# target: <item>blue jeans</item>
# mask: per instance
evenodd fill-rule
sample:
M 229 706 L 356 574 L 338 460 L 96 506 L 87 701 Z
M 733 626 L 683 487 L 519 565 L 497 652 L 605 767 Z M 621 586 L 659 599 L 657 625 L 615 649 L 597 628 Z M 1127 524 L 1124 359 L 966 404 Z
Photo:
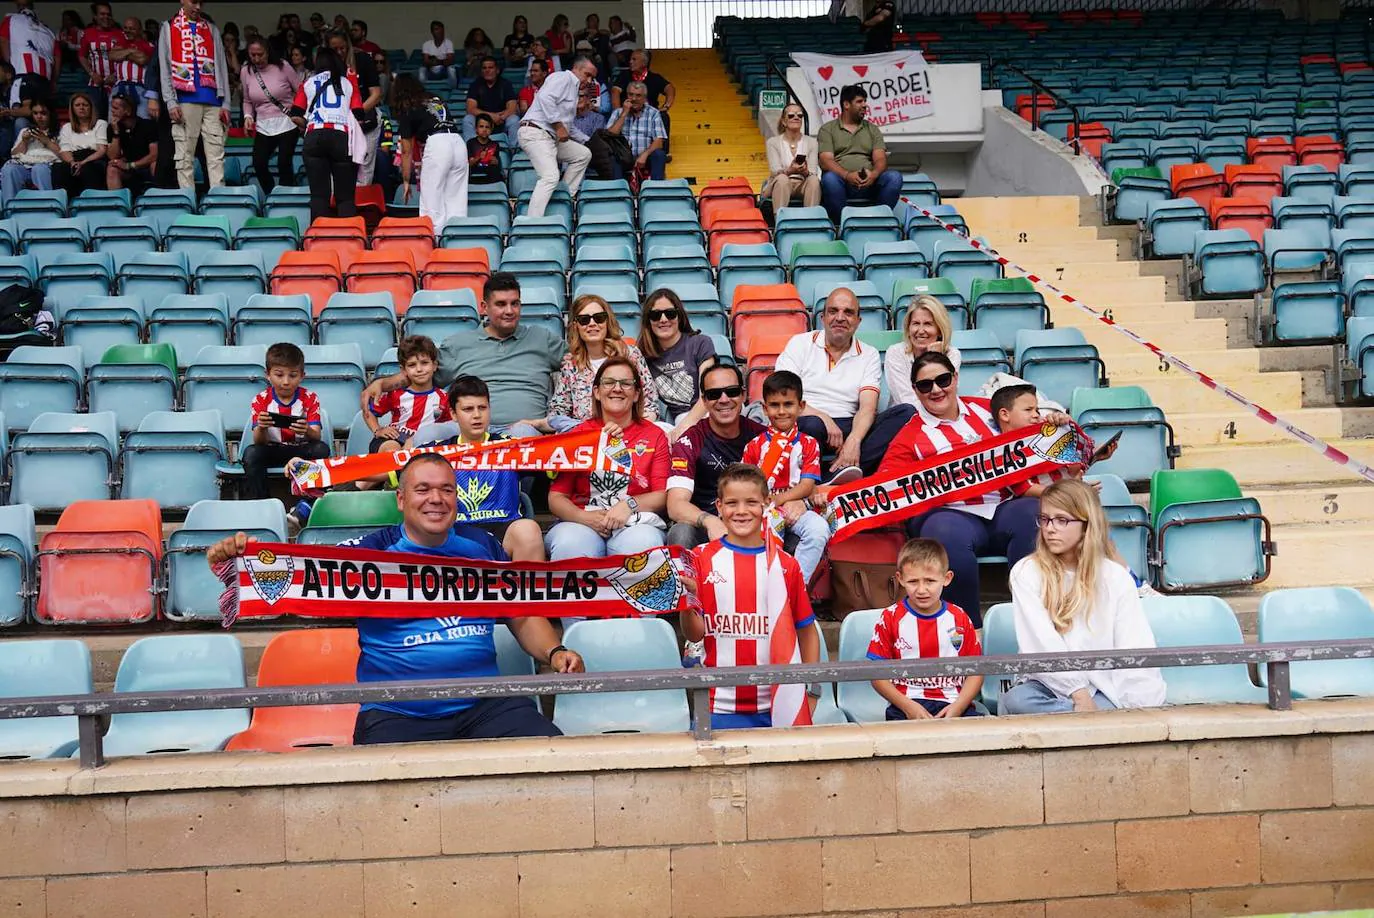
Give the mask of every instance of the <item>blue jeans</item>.
M 1073 702 L 1069 698 L 1059 695 L 1042 682 L 1032 678 L 1016 684 L 1002 693 L 999 699 L 998 714 L 1027 714 L 1065 713 L 1073 711 Z M 1100 692 L 1093 690 L 1093 701 L 1100 710 L 1115 710 L 1115 706 Z
M 39 190 L 52 190 L 51 164 L 42 164 L 27 166 L 11 159 L 0 170 L 0 205 L 7 204 L 30 182 Z
M 518 147 L 517 136 L 519 121 L 519 116 L 511 116 L 506 121 L 504 127 L 494 125 L 492 134 L 494 138 L 500 133 L 504 132 L 506 136 L 505 147 Z M 462 137 L 466 140 L 470 140 L 476 137 L 476 118 L 472 115 L 464 115 L 461 126 Z
M 663 180 L 665 176 L 666 162 L 666 153 L 660 149 L 649 155 L 647 163 L 651 180 Z M 625 179 L 625 172 L 618 160 L 613 160 L 613 170 L 616 179 Z
M 1038 498 L 1023 497 L 1005 501 L 999 504 L 991 520 L 958 509 L 940 508 L 907 521 L 906 530 L 909 536 L 935 539 L 946 549 L 954 579 L 944 592 L 945 598 L 965 610 L 976 628 L 982 625 L 977 557 L 988 554 L 1005 554 L 1009 567 L 1034 550 L 1038 530 L 1037 517 L 1039 509 Z
M 787 527 L 788 531 L 797 538 L 797 543 L 792 555 L 800 567 L 804 582 L 809 582 L 821 560 L 830 536 L 829 526 L 821 515 L 809 509 L 801 515 L 795 523 Z
M 664 545 L 664 530 L 643 523 L 627 526 L 614 532 L 604 540 L 595 530 L 583 524 L 569 521 L 559 521 L 544 536 L 549 559 L 553 562 L 570 558 L 599 558 L 611 555 L 630 555 Z
M 873 184 L 863 189 L 856 189 L 847 183 L 838 175 L 832 172 L 824 172 L 821 177 L 822 202 L 833 222 L 838 225 L 840 221 L 843 209 L 849 199 L 862 199 L 865 203 L 884 204 L 894 208 L 901 194 L 902 177 L 900 173 L 890 168 L 879 174 Z

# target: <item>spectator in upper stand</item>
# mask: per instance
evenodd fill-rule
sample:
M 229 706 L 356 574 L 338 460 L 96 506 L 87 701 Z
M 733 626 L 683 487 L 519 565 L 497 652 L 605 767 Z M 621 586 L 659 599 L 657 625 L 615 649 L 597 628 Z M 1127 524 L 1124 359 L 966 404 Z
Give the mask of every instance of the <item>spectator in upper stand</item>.
M 646 85 L 638 80 L 629 84 L 622 105 L 612 116 L 606 130 L 610 133 L 624 137 L 634 157 L 632 168 L 638 178 L 663 179 L 666 159 L 663 148 L 667 138 L 660 112 L 646 102 L 648 93 Z M 623 164 L 617 162 L 617 177 L 623 177 Z
M 74 198 L 82 191 L 88 189 L 104 190 L 107 161 L 106 155 L 110 138 L 109 124 L 104 120 L 96 117 L 92 100 L 85 92 L 72 93 L 68 103 L 70 122 L 63 126 L 59 134 L 59 162 L 53 165 L 53 187 L 65 189 L 70 199 Z
M 57 49 L 57 39 L 55 33 L 39 19 L 33 9 L 33 0 L 15 0 L 16 12 L 8 15 L 0 22 L 0 56 L 11 63 L 17 76 L 34 74 L 55 84 L 57 73 L 56 59 Z
M 648 104 L 657 109 L 662 120 L 666 137 L 671 131 L 669 111 L 676 99 L 676 87 L 661 75 L 651 70 L 652 53 L 642 48 L 631 53 L 628 67 L 620 72 L 611 91 L 611 103 L 614 108 L 621 108 L 630 82 L 635 81 L 644 83 L 646 87 Z M 665 139 L 664 150 L 666 155 L 669 151 L 669 142 Z
M 894 0 L 874 0 L 873 5 L 861 22 L 861 30 L 865 35 L 864 53 L 872 53 L 887 52 L 893 50 L 893 38 L 897 21 L 897 13 Z
M 348 72 L 342 59 L 327 45 L 321 47 L 316 56 L 316 73 L 302 83 L 292 103 L 292 114 L 305 120 L 305 138 L 302 148 L 303 160 L 310 189 L 311 222 L 322 216 L 356 217 L 357 166 L 350 149 L 357 141 L 357 119 L 362 113 L 361 93 L 355 77 Z
M 269 42 L 260 37 L 251 41 L 247 48 L 247 60 L 242 69 L 244 130 L 253 137 L 253 160 L 255 176 L 264 193 L 269 195 L 278 182 L 272 176 L 271 161 L 275 153 L 279 180 L 283 186 L 296 186 L 294 155 L 300 136 L 299 126 L 290 117 L 290 104 L 302 82 L 293 69 L 276 57 Z
M 476 116 L 485 113 L 492 121 L 495 129 L 505 133 L 511 146 L 516 144 L 519 117 L 517 93 L 508 81 L 500 76 L 499 63 L 495 57 L 488 55 L 479 60 L 480 73 L 467 87 L 466 110 L 462 123 L 463 138 L 470 139 L 476 136 Z
M 819 204 L 821 197 L 820 174 L 816 141 L 802 132 L 804 111 L 796 103 L 789 103 L 783 110 L 778 123 L 779 133 L 768 140 L 766 146 L 770 175 L 764 194 L 771 198 L 775 215 L 799 197 L 802 206 L 810 207 Z
M 430 22 L 430 32 L 431 38 L 422 45 L 421 50 L 424 76 L 429 79 L 444 79 L 456 85 L 457 69 L 454 65 L 456 55 L 452 41 L 446 37 L 444 24 L 438 20 Z
M 8 204 L 18 192 L 31 183 L 39 190 L 50 190 L 52 186 L 51 168 L 57 162 L 60 148 L 52 130 L 51 112 L 47 101 L 33 101 L 30 111 L 31 122 L 18 136 L 10 151 L 10 158 L 0 170 L 0 208 Z
M 776 370 L 790 370 L 802 378 L 807 404 L 797 426 L 820 443 L 824 452 L 834 452 L 831 472 L 858 466 L 867 476 L 877 468 L 890 441 L 915 412 L 913 406 L 896 404 L 879 413 L 877 409 L 880 386 L 880 359 L 877 349 L 863 344 L 854 336 L 859 326 L 859 302 L 850 289 L 837 288 L 827 297 L 820 320 L 824 330 L 800 333 L 791 338 L 777 360 Z
M 631 25 L 623 20 L 620 15 L 611 15 L 608 20 L 609 44 L 616 68 L 628 67 L 631 53 L 635 50 L 637 38 L 635 31 Z
M 465 37 L 463 47 L 465 55 L 464 75 L 469 79 L 476 79 L 481 75 L 483 63 L 485 59 L 494 55 L 495 50 L 490 39 L 481 27 L 472 27 Z
M 707 416 L 686 430 L 671 445 L 671 459 L 667 498 L 667 512 L 672 524 L 667 536 L 668 544 L 689 548 L 726 535 L 725 525 L 717 513 L 716 503 L 718 478 L 727 467 L 740 461 L 748 442 L 766 430 L 762 425 L 742 415 L 745 384 L 743 372 L 735 363 L 712 358 L 701 369 L 700 386 Z
M 82 32 L 79 49 L 79 62 L 88 77 L 88 92 L 96 106 L 97 114 L 102 117 L 107 113 L 108 97 L 116 81 L 114 64 L 110 52 L 123 41 L 124 33 L 114 20 L 109 2 L 96 2 L 91 5 L 96 21 Z
M 566 68 L 571 62 L 571 58 L 574 51 L 574 41 L 571 31 L 568 17 L 562 13 L 555 15 L 551 27 L 545 34 L 550 54 L 558 59 Z
M 368 24 L 363 19 L 353 19 L 349 30 L 353 45 L 357 49 L 371 55 L 383 54 L 385 50 L 368 38 Z
M 204 0 L 181 0 L 178 15 L 161 26 L 158 49 L 161 85 L 161 96 L 172 122 L 172 136 L 175 147 L 178 186 L 194 189 L 194 160 L 198 140 L 204 143 L 208 181 L 211 187 L 224 185 L 224 142 L 230 115 L 230 97 L 227 59 L 219 30 L 203 14 Z
M 903 320 L 904 339 L 890 345 L 884 356 L 884 371 L 891 402 L 915 406 L 919 404 L 911 380 L 911 369 L 915 359 L 927 352 L 945 353 L 957 372 L 961 364 L 961 353 L 952 344 L 952 323 L 944 304 L 934 296 L 920 295 L 911 300 Z
M 609 40 L 609 33 L 600 26 L 599 16 L 595 13 L 591 13 L 586 16 L 585 27 L 574 34 L 575 50 L 579 53 L 587 54 L 597 65 L 599 70 L 609 73 L 612 69 Z
M 534 37 L 529 31 L 527 18 L 522 15 L 516 15 L 513 20 L 512 31 L 506 37 L 503 43 L 503 53 L 507 65 L 512 67 L 525 65 L 529 59 L 531 43 Z
M 853 199 L 895 207 L 900 195 L 902 179 L 900 173 L 888 169 L 885 141 L 879 128 L 866 120 L 867 96 L 861 84 L 843 86 L 840 93 L 841 112 L 840 117 L 821 126 L 817 134 L 823 203 L 832 220 L 838 225 L 846 202 Z
M 143 87 L 147 63 L 155 56 L 156 50 L 153 44 L 144 39 L 139 21 L 135 16 L 124 19 L 122 31 L 123 37 L 109 52 L 115 76 L 115 82 L 112 90 L 113 94 L 125 94 L 137 100 L 139 117 L 144 118 L 150 117 Z
M 482 328 L 457 332 L 440 342 L 440 363 L 434 379 L 441 385 L 449 385 L 459 375 L 473 375 L 486 381 L 492 393 L 492 432 L 518 438 L 539 435 L 535 420 L 547 417 L 551 378 L 562 362 L 565 349 L 563 340 L 544 327 L 520 323 L 521 303 L 519 280 L 511 273 L 496 271 L 484 283 L 483 298 L 479 309 L 486 322 Z M 406 385 L 404 373 L 376 379 L 364 391 L 361 403 L 363 409 L 384 392 Z
M 568 129 L 576 115 L 588 107 L 580 95 L 581 88 L 596 77 L 596 67 L 588 58 L 578 56 L 570 71 L 549 76 L 519 125 L 518 139 L 538 176 L 527 210 L 528 216 L 541 217 L 560 179 L 559 164 L 566 164 L 566 173 L 562 176 L 572 197 L 576 197 L 592 155 L 586 146 L 572 139 Z
M 530 55 L 526 63 L 527 73 L 534 61 L 541 61 L 545 63 L 549 74 L 560 72 L 565 69 L 558 57 L 550 53 L 547 39 L 536 35 L 530 41 Z
M 476 136 L 466 142 L 468 159 L 469 179 L 470 184 L 486 185 L 502 182 L 504 178 L 500 155 L 501 149 L 500 145 L 491 139 L 494 125 L 491 118 L 484 113 L 476 117 Z
M 523 117 L 533 103 L 537 93 L 542 87 L 549 73 L 547 61 L 534 60 L 530 64 L 528 84 L 521 89 L 517 95 L 517 109 L 519 117 Z M 518 139 L 518 118 L 516 122 Z
M 111 139 L 107 154 L 109 162 L 106 171 L 106 184 L 111 191 L 127 187 L 135 199 L 151 185 L 158 154 L 157 129 L 151 121 L 137 116 L 137 102 L 127 95 L 117 93 L 111 97 Z

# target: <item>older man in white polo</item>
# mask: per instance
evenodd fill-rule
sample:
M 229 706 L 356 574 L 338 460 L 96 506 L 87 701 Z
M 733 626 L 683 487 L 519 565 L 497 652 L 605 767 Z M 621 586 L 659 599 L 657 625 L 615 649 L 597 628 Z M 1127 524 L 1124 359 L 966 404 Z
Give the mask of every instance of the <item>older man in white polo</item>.
M 914 413 L 914 406 L 898 404 L 879 412 L 881 358 L 878 349 L 861 343 L 854 335 L 859 326 L 859 302 L 851 289 L 840 287 L 827 296 L 819 330 L 796 335 L 788 342 L 778 359 L 776 369 L 793 371 L 802 379 L 806 408 L 797 423 L 802 431 L 818 439 L 824 454 L 831 457 L 830 472 L 858 466 L 866 476 L 876 471 L 888 444 Z

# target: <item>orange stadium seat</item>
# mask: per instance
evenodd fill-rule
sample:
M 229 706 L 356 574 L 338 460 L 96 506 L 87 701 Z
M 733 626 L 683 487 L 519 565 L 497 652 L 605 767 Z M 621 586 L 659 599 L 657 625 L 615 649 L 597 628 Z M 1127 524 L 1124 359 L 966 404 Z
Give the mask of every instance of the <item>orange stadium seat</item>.
M 1225 178 L 1230 195 L 1263 200 L 1267 204 L 1272 198 L 1283 194 L 1283 184 L 1278 166 L 1254 164 L 1245 165 L 1229 164 L 1225 166 Z
M 1194 164 L 1177 164 L 1171 167 L 1170 174 L 1171 187 L 1174 198 L 1191 197 L 1200 206 L 1207 209 L 1214 198 L 1227 195 L 1226 179 L 1205 162 Z
M 1240 197 L 1218 197 L 1211 201 L 1209 212 L 1213 228 L 1218 229 L 1236 228 L 1245 230 L 1249 235 L 1262 245 L 1264 230 L 1274 227 L 1274 219 L 1269 201 L 1254 198 Z
M 359 652 L 357 630 L 350 628 L 323 628 L 283 632 L 273 637 L 263 652 L 257 675 L 257 687 L 278 686 L 334 685 L 354 683 Z M 351 745 L 358 707 L 355 703 L 298 707 L 262 707 L 254 710 L 249 729 L 233 737 L 225 747 L 229 751 L 287 752 L 303 748 Z
M 434 228 L 431 218 L 422 216 L 410 218 L 385 217 L 380 222 L 372 236 L 372 250 L 377 251 L 393 251 L 399 249 L 410 250 L 414 264 L 423 264 L 434 248 Z
M 417 287 L 416 267 L 410 250 L 406 248 L 357 252 L 344 264 L 344 274 L 347 293 L 390 292 L 398 315 L 403 315 Z
M 367 250 L 367 232 L 363 217 L 339 218 L 320 217 L 313 221 L 307 229 L 303 239 L 302 251 L 317 251 L 328 250 L 337 252 L 342 259 L 347 252 Z
M 39 543 L 40 590 L 34 616 L 41 622 L 68 624 L 117 624 L 146 622 L 158 616 L 156 581 L 163 554 L 161 510 L 154 499 L 77 501 L 66 507 L 53 530 L 42 537 Z
M 790 284 L 752 285 L 743 284 L 735 288 L 731 310 L 735 352 L 747 360 L 751 355 L 755 340 L 762 336 L 788 336 L 808 330 L 810 322 L 806 308 L 795 286 Z
M 1247 138 L 1246 147 L 1247 158 L 1253 166 L 1262 166 L 1276 173 L 1281 172 L 1282 166 L 1296 164 L 1296 157 L 1293 145 L 1287 137 L 1277 136 Z
M 431 252 L 420 271 L 420 281 L 423 289 L 431 290 L 471 289 L 479 303 L 482 297 L 482 289 L 490 272 L 488 251 L 483 248 L 465 249 L 437 249 Z
M 326 307 L 329 297 L 343 289 L 343 280 L 338 251 L 330 249 L 313 251 L 284 251 L 269 278 L 269 292 L 274 295 L 305 295 L 310 297 L 313 312 L 316 316 Z
M 1298 165 L 1320 165 L 1330 172 L 1336 173 L 1345 161 L 1344 145 L 1330 136 L 1296 137 L 1295 145 Z

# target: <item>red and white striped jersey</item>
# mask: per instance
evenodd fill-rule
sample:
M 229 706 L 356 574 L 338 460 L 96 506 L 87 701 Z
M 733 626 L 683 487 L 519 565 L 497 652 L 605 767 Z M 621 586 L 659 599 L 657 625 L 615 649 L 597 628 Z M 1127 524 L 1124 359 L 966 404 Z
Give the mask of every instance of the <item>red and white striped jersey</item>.
M 766 665 L 783 656 L 782 662 L 790 662 L 796 643 L 795 633 L 815 622 L 802 574 L 795 560 L 783 551 L 760 548 L 741 548 L 721 538 L 691 550 L 688 561 L 698 585 L 697 596 L 705 622 L 705 667 Z M 711 710 L 715 713 L 762 713 L 772 710 L 772 690 L 768 687 L 738 686 L 711 689 Z M 794 628 L 779 628 L 779 621 L 788 615 Z
M 83 30 L 80 41 L 81 53 L 89 63 L 93 74 L 92 85 L 103 85 L 105 78 L 115 76 L 115 62 L 110 59 L 109 51 L 123 44 L 125 40 L 123 31 L 117 27 L 105 30 L 92 26 Z
M 408 436 L 413 436 L 422 425 L 452 421 L 452 417 L 446 393 L 438 388 L 420 392 L 406 389 L 388 391 L 372 403 L 372 413 L 379 419 L 386 418 L 382 425 L 392 427 Z
M 924 659 L 960 656 L 981 656 L 982 652 L 976 630 L 966 613 L 957 605 L 942 603 L 939 609 L 931 614 L 919 613 L 904 599 L 884 610 L 877 621 L 867 654 L 869 660 Z M 949 676 L 903 680 L 893 680 L 893 684 L 904 691 L 909 698 L 951 702 L 955 701 L 963 687 L 964 677 Z
M 54 59 L 56 38 L 52 30 L 29 10 L 6 15 L 0 23 L 0 37 L 9 41 L 11 61 L 17 76 L 33 73 L 45 78 L 51 78 L 55 71 Z
M 137 64 L 132 60 L 112 61 L 116 82 L 126 82 L 140 84 L 144 83 L 146 64 Z M 124 38 L 114 47 L 141 50 L 151 59 L 156 53 L 155 48 L 148 42 L 141 38 L 130 40 Z
M 804 477 L 820 482 L 820 448 L 816 439 L 795 428 L 789 433 L 778 432 L 770 427 L 768 431 L 759 435 L 746 444 L 741 461 L 759 467 L 768 479 L 771 491 L 784 491 L 796 486 Z
M 891 442 L 876 475 L 895 473 L 914 464 L 959 447 L 999 436 L 999 428 L 990 412 L 988 399 L 960 397 L 959 402 L 959 417 L 952 421 L 937 419 L 918 404 L 916 413 Z M 992 491 L 981 495 L 945 505 L 991 520 L 998 504 L 1007 498 L 1007 491 Z M 1013 491 L 1025 490 L 1023 484 Z
M 318 397 L 312 392 L 302 387 L 298 387 L 292 401 L 282 402 L 277 398 L 274 388 L 270 386 L 254 397 L 250 410 L 249 429 L 253 427 L 259 414 L 263 412 L 268 412 L 305 418 L 308 425 L 317 428 L 321 426 L 321 411 Z M 266 432 L 268 442 L 291 444 L 304 442 L 305 438 L 288 429 L 271 427 Z

